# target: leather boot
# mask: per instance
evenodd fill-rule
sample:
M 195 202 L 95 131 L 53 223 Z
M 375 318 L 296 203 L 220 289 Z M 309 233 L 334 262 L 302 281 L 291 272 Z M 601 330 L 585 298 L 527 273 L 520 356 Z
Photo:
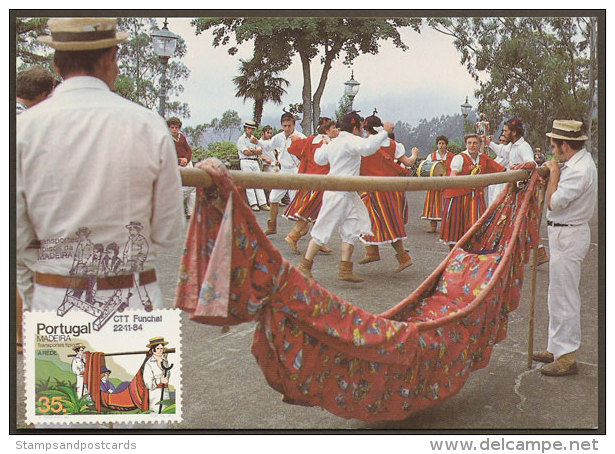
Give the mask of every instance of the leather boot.
M 550 363 L 554 361 L 554 355 L 548 351 L 547 350 L 543 350 L 543 351 L 534 352 L 531 358 L 535 361 L 546 363 Z
M 276 234 L 277 232 L 277 219 L 279 208 L 279 203 L 270 203 L 270 218 L 267 222 L 267 228 L 264 233 L 267 235 Z
M 539 266 L 545 263 L 549 262 L 549 257 L 547 252 L 544 246 L 543 245 L 539 245 L 536 250 L 535 252 L 537 255 L 537 260 L 536 265 Z
M 365 257 L 358 262 L 360 264 L 364 264 L 380 260 L 379 252 L 379 248 L 378 245 L 366 245 L 365 247 L 366 253 Z
M 552 376 L 558 376 L 573 375 L 578 373 L 577 364 L 575 360 L 575 353 L 573 352 L 562 355 L 551 363 L 546 364 L 539 370 L 543 375 Z
M 405 251 L 396 254 L 396 258 L 398 262 L 398 265 L 394 271 L 396 273 L 397 273 L 408 267 L 412 265 L 412 260 L 409 254 Z
M 287 243 L 296 254 L 301 255 L 302 253 L 298 247 L 297 244 L 298 241 L 301 237 L 297 224 L 293 228 L 285 238 L 285 240 Z
M 353 262 L 347 261 L 339 261 L 339 268 L 338 279 L 351 282 L 362 282 L 365 280 L 353 274 Z
M 313 277 L 311 271 L 313 263 L 313 260 L 309 260 L 304 257 L 302 257 L 297 267 L 298 270 L 302 272 L 303 275 L 311 279 L 313 279 Z

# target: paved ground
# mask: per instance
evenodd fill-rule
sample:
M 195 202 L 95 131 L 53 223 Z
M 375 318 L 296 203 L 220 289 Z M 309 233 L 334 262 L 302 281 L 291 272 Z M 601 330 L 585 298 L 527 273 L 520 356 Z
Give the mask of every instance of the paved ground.
M 584 305 L 582 320 L 582 346 L 577 355 L 580 367 L 579 374 L 571 377 L 555 378 L 542 376 L 538 371 L 539 363 L 527 370 L 528 319 L 531 271 L 528 266 L 520 308 L 511 314 L 508 337 L 495 347 L 488 367 L 473 373 L 461 392 L 440 405 L 414 414 L 406 420 L 398 422 L 367 423 L 337 417 L 319 408 L 306 408 L 282 403 L 279 394 L 268 386 L 250 351 L 253 324 L 238 325 L 225 334 L 217 327 L 201 325 L 184 318 L 183 333 L 183 408 L 184 422 L 172 427 L 184 429 L 374 429 L 378 430 L 527 429 L 595 429 L 599 426 L 598 220 L 595 214 L 591 222 L 592 243 L 584 263 L 581 290 Z M 425 233 L 428 223 L 419 219 L 425 192 L 408 192 L 411 217 L 407 230 L 409 239 L 406 243 L 415 264 L 398 275 L 389 274 L 396 266 L 393 248 L 381 248 L 381 262 L 355 266 L 355 272 L 365 278 L 365 283 L 353 284 L 336 280 L 339 240 L 335 238 L 330 245 L 336 252 L 329 256 L 319 255 L 315 261 L 313 274 L 319 282 L 339 295 L 371 312 L 380 313 L 400 301 L 419 285 L 446 255 L 448 248 L 438 242 L 437 235 Z M 535 347 L 546 347 L 548 264 L 538 268 L 535 317 Z M 159 269 L 163 291 L 171 307 L 182 241 L 178 240 L 177 246 L 162 254 Z M 300 257 L 291 253 L 283 239 L 293 225 L 280 217 L 277 235 L 270 237 L 275 245 L 295 264 Z M 267 212 L 256 213 L 262 227 L 266 226 Z M 354 255 L 355 263 L 363 256 L 362 248 L 358 247 Z M 541 234 L 546 245 L 546 228 L 543 224 Z M 19 421 L 23 421 L 23 408 L 18 413 Z M 307 241 L 303 239 L 299 246 L 305 248 Z M 18 386 L 18 396 L 24 391 Z

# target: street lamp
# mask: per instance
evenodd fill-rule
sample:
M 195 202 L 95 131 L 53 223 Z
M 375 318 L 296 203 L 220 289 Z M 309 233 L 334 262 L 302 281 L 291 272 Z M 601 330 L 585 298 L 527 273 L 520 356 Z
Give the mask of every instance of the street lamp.
M 350 102 L 349 111 L 353 111 L 352 110 L 353 101 L 359 90 L 360 83 L 354 79 L 354 74 L 352 70 L 350 79 L 344 83 L 345 87 L 345 96 L 349 97 Z
M 174 54 L 179 35 L 169 32 L 167 18 L 165 18 L 162 29 L 158 30 L 151 34 L 152 41 L 155 53 L 158 55 L 163 66 L 162 74 L 160 80 L 160 94 L 159 113 L 164 119 L 165 115 L 166 105 L 167 81 L 166 75 L 169 58 Z
M 465 103 L 461 104 L 461 111 L 464 118 L 468 118 L 467 117 L 469 113 L 472 108 L 472 105 L 468 103 L 468 98 L 466 95 Z
M 467 119 L 468 115 L 472 108 L 472 105 L 468 103 L 468 98 L 466 95 L 465 103 L 461 104 L 461 111 L 464 118 L 464 134 L 465 134 L 471 131 L 468 120 Z

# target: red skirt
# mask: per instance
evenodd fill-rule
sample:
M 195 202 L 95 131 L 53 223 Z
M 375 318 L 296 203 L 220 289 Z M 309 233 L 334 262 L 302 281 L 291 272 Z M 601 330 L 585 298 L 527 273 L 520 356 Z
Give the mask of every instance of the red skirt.
M 480 217 L 485 212 L 486 206 L 482 189 L 463 195 L 452 197 L 443 197 L 443 206 L 442 221 L 440 233 L 440 239 L 447 244 L 455 244 L 465 233 Z
M 426 196 L 422 215 L 422 219 L 438 221 L 442 220 L 442 208 L 443 198 L 441 190 L 428 190 Z
M 368 210 L 372 227 L 372 233 L 375 235 L 362 235 L 360 239 L 364 244 L 377 244 L 392 243 L 400 239 L 406 239 L 405 226 L 408 220 L 408 210 L 406 198 L 404 192 L 377 191 L 379 192 L 364 192 L 361 197 Z
M 310 222 L 316 220 L 322 204 L 323 191 L 315 190 L 298 190 L 291 202 L 286 208 L 282 216 L 291 220 L 304 220 Z

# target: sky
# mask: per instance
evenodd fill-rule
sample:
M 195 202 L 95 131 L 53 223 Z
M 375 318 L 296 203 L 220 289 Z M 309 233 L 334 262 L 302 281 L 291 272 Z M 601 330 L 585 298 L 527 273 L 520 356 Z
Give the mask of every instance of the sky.
M 403 42 L 410 48 L 406 51 L 396 48 L 392 42 L 383 40 L 380 52 L 375 55 L 360 55 L 349 68 L 343 64 L 341 58 L 335 61 L 329 75 L 321 103 L 322 115 L 333 116 L 344 91 L 344 82 L 350 79 L 352 70 L 360 87 L 353 107 L 367 117 L 376 108 L 381 118 L 395 122 L 399 120 L 415 124 L 422 118 L 430 119 L 435 116 L 460 114 L 460 106 L 468 95 L 470 104 L 476 106 L 478 101 L 472 96 L 477 85 L 460 62 L 460 53 L 454 48 L 451 38 L 425 27 L 419 35 L 409 27 L 400 29 Z M 243 120 L 251 119 L 253 106 L 252 101 L 234 97 L 235 87 L 231 79 L 238 74 L 239 59 L 249 59 L 252 55 L 252 44 L 242 45 L 235 56 L 229 56 L 226 47 L 213 48 L 211 32 L 207 31 L 196 37 L 189 18 L 168 18 L 168 29 L 186 40 L 187 54 L 181 61 L 192 71 L 189 78 L 183 82 L 184 92 L 179 96 L 170 99 L 189 103 L 191 118 L 183 120 L 185 126 L 191 126 L 208 122 L 215 118 L 220 118 L 223 112 L 229 109 L 236 110 Z M 293 103 L 300 103 L 303 81 L 299 57 L 295 56 L 290 68 L 281 75 L 291 83 L 281 105 L 265 104 L 264 119 L 271 118 L 279 119 L 283 107 Z M 315 58 L 311 66 L 314 91 L 321 71 L 319 59 Z M 159 18 L 159 26 L 162 27 L 163 18 Z

